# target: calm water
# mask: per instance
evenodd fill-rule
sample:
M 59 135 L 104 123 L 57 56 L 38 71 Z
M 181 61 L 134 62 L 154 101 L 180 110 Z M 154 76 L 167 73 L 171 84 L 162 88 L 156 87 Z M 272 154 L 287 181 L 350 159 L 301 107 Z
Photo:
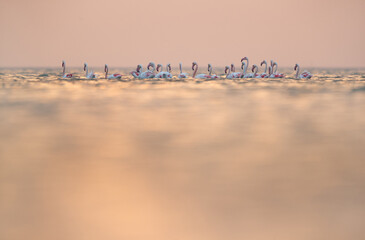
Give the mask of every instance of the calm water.
M 307 239 L 362 239 L 365 235 L 365 70 L 342 70 L 310 69 L 316 76 L 311 80 L 219 80 L 215 81 L 177 80 L 135 80 L 128 78 L 121 80 L 61 80 L 58 69 L 0 69 L 0 240 L 7 240 L 118 240 L 180 240 Z

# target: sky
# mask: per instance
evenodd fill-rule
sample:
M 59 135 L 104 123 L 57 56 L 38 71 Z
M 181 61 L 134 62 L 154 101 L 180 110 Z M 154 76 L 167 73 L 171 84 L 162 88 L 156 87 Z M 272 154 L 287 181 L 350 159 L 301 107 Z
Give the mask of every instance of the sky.
M 0 0 L 0 67 L 59 67 L 64 59 L 68 66 L 81 67 L 85 61 L 91 66 L 100 67 L 107 62 L 110 67 L 128 67 L 140 64 L 146 65 L 150 61 L 164 64 L 168 63 L 177 64 L 181 61 L 186 68 L 194 61 L 205 65 L 209 63 L 222 67 L 231 63 L 239 64 L 242 57 L 247 56 L 253 64 L 265 60 L 275 59 L 280 66 L 293 66 L 296 62 L 306 67 L 365 67 L 365 0 L 357 0 L 223 0 L 80 0 Z

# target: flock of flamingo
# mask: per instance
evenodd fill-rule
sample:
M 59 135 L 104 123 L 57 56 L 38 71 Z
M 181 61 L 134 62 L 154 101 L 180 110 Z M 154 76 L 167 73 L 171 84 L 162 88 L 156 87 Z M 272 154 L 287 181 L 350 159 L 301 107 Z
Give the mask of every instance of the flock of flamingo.
M 247 69 L 249 68 L 249 59 L 245 57 L 241 59 L 241 67 L 242 71 L 236 72 L 234 63 L 225 67 L 225 79 L 248 78 L 284 78 L 284 74 L 278 72 L 278 64 L 272 60 L 269 66 L 265 60 L 261 62 L 260 66 L 266 65 L 265 66 L 263 73 L 258 73 L 258 66 L 254 64 L 251 69 L 251 73 L 247 73 Z M 130 73 L 134 78 L 139 79 L 164 78 L 171 78 L 174 76 L 170 73 L 172 69 L 170 64 L 167 64 L 164 72 L 163 70 L 163 66 L 160 64 L 155 65 L 155 63 L 151 62 L 147 65 L 147 70 L 143 72 L 143 66 L 138 64 L 136 70 Z M 193 70 L 192 78 L 203 79 L 216 79 L 221 78 L 217 75 L 212 73 L 213 69 L 211 64 L 208 64 L 208 73 L 198 74 L 198 65 L 195 61 L 192 64 L 192 72 Z M 307 71 L 300 73 L 300 68 L 298 64 L 296 64 L 293 71 L 296 71 L 295 78 L 298 79 L 310 79 L 313 75 Z M 105 79 L 120 79 L 124 76 L 117 73 L 108 75 L 109 69 L 106 63 L 104 69 L 105 75 Z M 84 63 L 85 78 L 90 79 L 95 79 L 99 76 L 88 69 L 88 64 Z M 67 74 L 65 61 L 62 61 L 62 65 L 63 71 L 62 76 L 69 79 L 73 77 L 73 74 Z M 180 72 L 177 78 L 187 78 L 190 76 L 188 74 L 182 72 L 182 65 L 180 62 L 179 66 Z

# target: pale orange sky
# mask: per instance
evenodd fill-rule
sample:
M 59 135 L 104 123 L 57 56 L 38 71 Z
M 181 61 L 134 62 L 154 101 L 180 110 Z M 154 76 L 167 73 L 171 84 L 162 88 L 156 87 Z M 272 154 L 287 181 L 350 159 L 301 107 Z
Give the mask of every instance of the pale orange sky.
M 68 66 L 81 66 L 85 60 L 90 66 L 99 67 L 106 63 L 113 67 L 134 66 L 140 63 L 144 65 L 151 61 L 165 64 L 169 62 L 176 65 L 180 61 L 188 68 L 193 60 L 203 65 L 209 62 L 216 66 L 224 66 L 233 62 L 238 64 L 241 57 L 248 56 L 252 63 L 258 63 L 263 59 L 274 59 L 282 66 L 292 66 L 297 62 L 304 66 L 333 67 L 365 67 L 365 0 L 261 0 L 257 1 L 249 0 L 142 0 L 136 1 L 102 0 L 0 0 L 0 67 L 33 66 L 60 66 L 62 59 L 66 60 Z

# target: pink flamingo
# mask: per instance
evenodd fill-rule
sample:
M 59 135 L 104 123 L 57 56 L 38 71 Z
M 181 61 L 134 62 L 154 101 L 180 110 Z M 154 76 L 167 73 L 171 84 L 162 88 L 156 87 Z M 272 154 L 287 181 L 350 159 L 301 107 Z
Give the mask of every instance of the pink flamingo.
M 167 71 L 165 72 L 163 72 L 162 69 L 162 65 L 160 64 L 158 64 L 156 70 L 158 70 L 156 71 L 160 73 L 156 74 L 155 78 L 172 78 L 172 74 L 170 73 L 171 71 L 171 65 L 169 64 L 168 63 L 166 67 Z
M 215 74 L 212 75 L 212 71 L 213 69 L 211 64 L 208 64 L 208 66 L 209 78 L 213 79 L 217 79 L 219 77 Z
M 188 74 L 187 73 L 183 73 L 182 70 L 182 63 L 179 63 L 180 74 L 177 76 L 180 78 L 187 78 L 188 76 Z
M 142 73 L 142 69 L 141 67 L 141 72 L 139 76 L 138 76 L 140 79 L 153 78 L 155 77 L 154 70 L 155 72 L 155 64 L 152 62 L 150 62 L 147 66 L 147 71 L 143 72 Z M 152 70 L 150 70 L 150 67 L 152 67 Z
M 241 78 L 243 74 L 240 72 L 231 72 L 232 68 L 232 64 L 231 67 L 231 68 L 228 66 L 225 67 L 225 71 L 226 77 L 227 79 L 240 78 Z
M 65 61 L 62 61 L 62 67 L 63 69 L 62 78 L 67 78 L 68 79 L 72 78 L 73 75 L 71 74 L 66 74 L 65 72 L 66 66 Z
M 241 59 L 241 62 L 242 64 L 245 59 L 247 61 L 247 65 L 245 65 L 245 68 L 243 78 L 252 78 L 254 77 L 253 73 L 248 73 L 246 74 L 247 69 L 249 66 L 249 59 L 246 57 L 245 57 Z
M 268 77 L 266 78 L 275 78 L 275 75 L 273 74 L 273 70 L 272 66 L 269 66 L 268 69 Z
M 235 72 L 235 66 L 232 62 L 231 67 L 231 69 L 230 69 L 232 73 Z
M 242 78 L 253 78 L 253 73 L 246 73 L 247 71 L 247 66 L 245 62 L 242 62 L 241 69 L 243 70 L 242 74 Z
M 296 69 L 296 79 L 309 79 L 313 76 L 312 75 L 310 72 L 306 71 L 305 71 L 301 74 L 299 74 L 300 69 L 299 64 L 296 64 L 294 68 L 295 71 Z
M 275 78 L 283 78 L 284 76 L 284 74 L 280 73 L 277 72 L 278 66 L 277 62 L 274 62 L 273 65 L 273 73 L 275 76 Z
M 265 68 L 264 73 L 261 74 L 262 79 L 263 78 L 267 78 L 268 77 L 267 70 L 267 64 L 266 60 L 263 60 L 260 65 L 261 67 L 264 63 L 265 64 Z
M 105 75 L 105 79 L 119 79 L 123 76 L 120 74 L 116 74 L 118 73 L 109 75 L 108 74 L 109 69 L 108 71 L 108 66 L 109 65 L 105 64 L 105 69 L 104 67 Z
M 256 73 L 258 72 L 258 66 L 257 65 L 253 65 L 252 69 L 253 75 L 254 77 L 252 78 L 264 78 L 263 75 L 264 74 L 260 74 Z
M 197 75 L 198 68 L 198 64 L 195 62 L 193 62 L 192 65 L 192 69 L 194 72 L 193 71 L 193 76 L 192 76 L 193 78 L 204 79 L 210 78 L 211 77 L 207 74 L 199 74 Z
M 130 74 L 135 78 L 139 78 L 140 73 L 141 73 L 142 66 L 140 63 L 138 66 L 137 64 L 136 70 L 131 72 Z
M 97 78 L 97 74 L 94 74 L 92 70 L 89 74 L 88 68 L 88 64 L 86 63 L 84 63 L 84 71 L 86 71 L 86 74 L 85 75 L 87 79 L 93 79 Z
M 242 72 L 235 72 L 235 67 L 233 63 L 232 62 L 231 67 L 230 71 L 231 69 L 230 74 L 234 75 L 233 76 L 233 78 L 241 78 L 242 76 Z

